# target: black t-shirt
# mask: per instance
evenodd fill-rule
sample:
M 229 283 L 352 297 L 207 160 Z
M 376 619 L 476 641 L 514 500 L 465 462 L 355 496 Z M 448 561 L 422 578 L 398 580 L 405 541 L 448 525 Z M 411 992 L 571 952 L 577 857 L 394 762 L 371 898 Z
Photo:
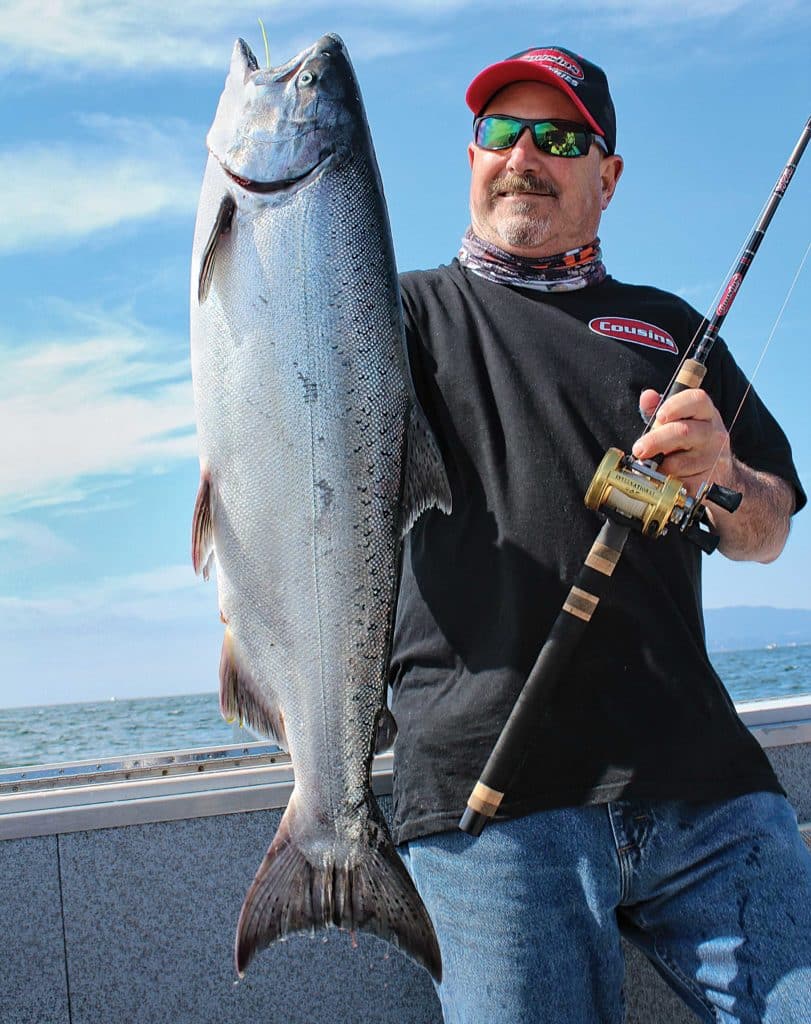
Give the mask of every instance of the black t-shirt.
M 455 827 L 488 756 L 602 521 L 582 501 L 598 462 L 610 445 L 628 451 L 643 427 L 637 405 L 643 387 L 664 390 L 702 319 L 687 303 L 661 290 L 606 281 L 577 291 L 545 293 L 494 284 L 454 263 L 446 267 L 403 275 L 401 282 L 414 384 L 444 455 L 453 496 L 452 516 L 431 509 L 418 520 L 406 543 L 392 657 L 392 708 L 398 724 L 394 777 L 395 837 L 399 841 Z M 701 551 L 672 531 L 657 541 L 631 534 L 617 569 L 498 814 L 504 818 L 544 808 L 600 803 L 620 797 L 714 799 L 759 789 L 782 792 L 765 756 L 738 716 L 706 653 L 701 602 Z M 732 450 L 748 466 L 784 477 L 797 489 L 797 509 L 806 503 L 786 437 L 756 395 L 751 392 L 732 432 Z M 747 383 L 722 341 L 715 343 L 704 386 L 729 424 Z

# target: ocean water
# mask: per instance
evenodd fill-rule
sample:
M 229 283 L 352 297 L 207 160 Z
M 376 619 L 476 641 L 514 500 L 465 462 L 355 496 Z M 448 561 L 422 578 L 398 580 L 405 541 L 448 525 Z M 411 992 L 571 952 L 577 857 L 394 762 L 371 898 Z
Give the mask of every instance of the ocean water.
M 760 649 L 711 653 L 710 657 L 716 670 L 735 701 L 739 702 L 804 695 L 811 695 L 811 643 L 780 646 L 772 645 Z
M 138 698 L 5 709 L 0 709 L 0 768 L 78 760 L 207 746 L 226 746 L 252 741 L 256 738 L 221 719 L 217 693 L 206 693 L 162 698 Z
M 77 703 L 26 708 L 0 709 L 0 768 L 5 768 L 208 746 L 225 746 L 251 741 L 255 737 L 224 722 L 220 716 L 216 692 L 195 695 L 160 698 L 121 699 L 89 703 Z M 743 651 L 721 652 L 710 655 L 715 667 L 733 698 L 737 702 L 811 694 L 811 643 Z

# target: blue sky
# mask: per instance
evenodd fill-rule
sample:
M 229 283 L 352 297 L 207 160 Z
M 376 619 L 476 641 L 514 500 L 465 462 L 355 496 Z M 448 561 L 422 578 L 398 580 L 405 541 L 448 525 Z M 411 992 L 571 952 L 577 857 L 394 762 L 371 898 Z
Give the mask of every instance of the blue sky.
M 0 288 L 3 312 L 0 332 L 0 701 L 9 705 L 215 689 L 221 633 L 214 588 L 195 579 L 189 561 L 189 530 L 198 477 L 188 356 L 188 277 L 192 230 L 205 156 L 205 136 L 221 90 L 235 37 L 244 36 L 265 63 L 257 16 L 265 18 L 273 63 L 280 63 L 327 30 L 341 33 L 354 59 L 380 161 L 400 269 L 427 267 L 452 258 L 467 221 L 467 141 L 471 119 L 462 99 L 469 80 L 486 64 L 530 45 L 558 43 L 588 56 L 607 69 L 618 113 L 618 149 L 626 159 L 626 172 L 601 228 L 604 258 L 614 277 L 673 289 L 703 311 L 711 302 L 811 111 L 811 9 L 806 2 L 599 0 L 590 3 L 375 0 L 251 4 L 192 0 L 181 5 L 129 0 L 4 0 L 0 21 L 0 182 Z M 752 372 L 807 245 L 811 226 L 811 160 L 807 156 L 779 211 L 723 332 L 741 365 Z M 811 482 L 809 415 L 811 268 L 805 267 L 757 378 L 756 386 L 788 432 L 806 488 Z M 731 564 L 716 554 L 706 562 L 705 604 L 811 607 L 811 513 L 798 517 L 785 556 L 770 567 Z

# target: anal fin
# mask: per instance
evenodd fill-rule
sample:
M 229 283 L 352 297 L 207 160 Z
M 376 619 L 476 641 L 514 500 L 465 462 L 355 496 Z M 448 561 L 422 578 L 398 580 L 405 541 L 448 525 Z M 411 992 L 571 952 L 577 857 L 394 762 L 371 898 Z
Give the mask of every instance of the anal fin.
M 224 637 L 219 668 L 220 688 L 220 710 L 223 718 L 228 722 L 238 721 L 246 723 L 256 731 L 268 737 L 286 750 L 288 746 L 282 711 L 270 701 L 240 662 L 238 647 L 231 630 L 227 627 Z
M 198 283 L 198 302 L 201 304 L 207 300 L 214 270 L 216 250 L 222 236 L 230 233 L 233 219 L 233 215 L 236 209 L 236 202 L 230 194 L 226 193 L 222 199 L 210 234 L 204 249 L 201 259 Z

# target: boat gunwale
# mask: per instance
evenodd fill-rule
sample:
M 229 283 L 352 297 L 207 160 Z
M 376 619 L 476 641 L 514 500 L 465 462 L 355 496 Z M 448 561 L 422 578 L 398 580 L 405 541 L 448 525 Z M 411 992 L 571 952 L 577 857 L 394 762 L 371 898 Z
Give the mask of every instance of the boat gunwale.
M 264 740 L 228 746 L 200 747 L 0 770 L 0 839 L 12 839 L 259 810 L 277 810 L 286 806 L 295 782 L 289 755 Z M 741 718 L 765 749 L 811 743 L 811 695 L 749 702 L 736 705 Z M 391 794 L 393 757 L 391 751 L 375 757 L 372 768 L 373 789 L 379 795 Z

